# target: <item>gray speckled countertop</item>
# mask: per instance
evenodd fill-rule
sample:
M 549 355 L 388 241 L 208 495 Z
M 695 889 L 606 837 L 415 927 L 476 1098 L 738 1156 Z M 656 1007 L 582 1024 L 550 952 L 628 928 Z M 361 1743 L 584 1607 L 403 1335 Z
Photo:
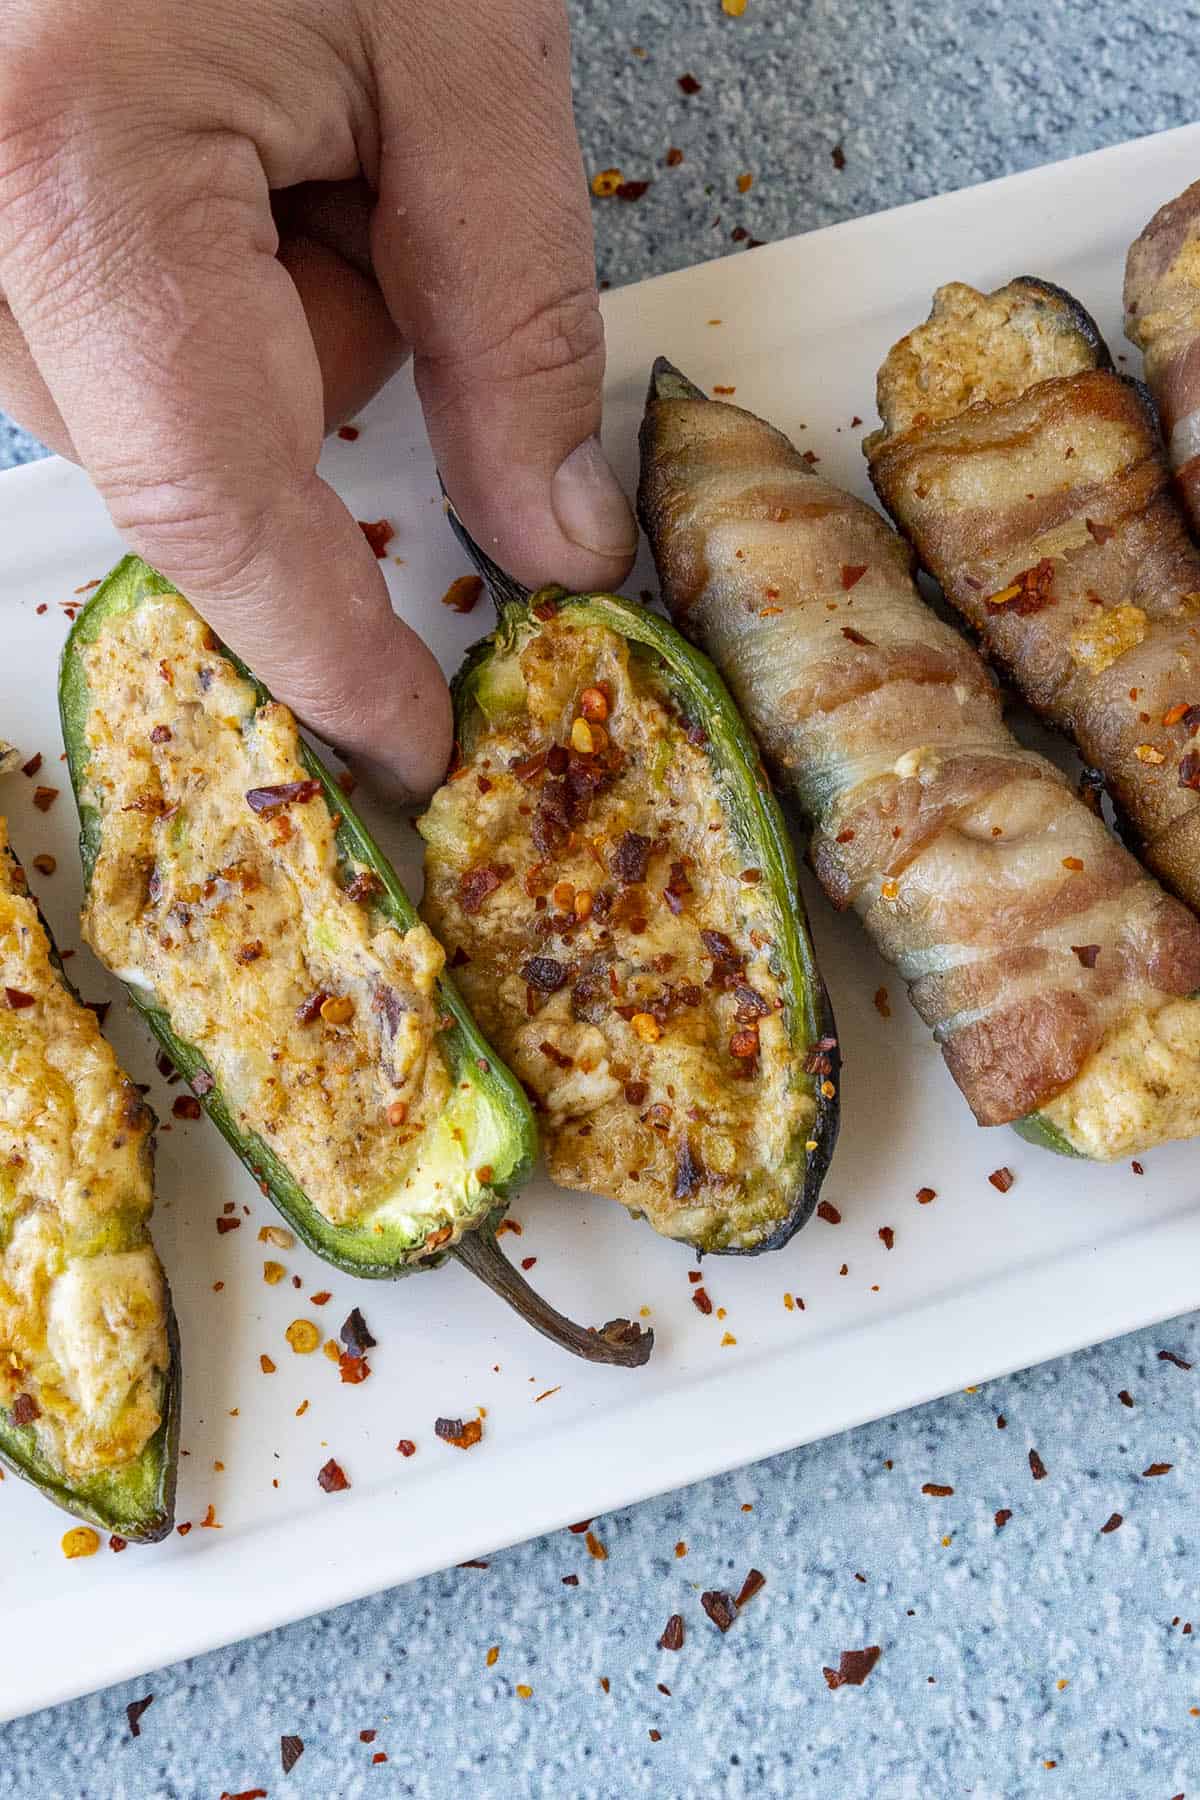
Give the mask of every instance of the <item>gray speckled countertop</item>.
M 1186 1318 L 598 1521 L 609 1556 L 600 1564 L 567 1532 L 180 1666 L 0 1729 L 0 1793 L 18 1800 L 215 1800 L 225 1791 L 328 1800 L 380 1793 L 428 1797 L 786 1795 L 801 1800 L 1019 1800 L 1034 1794 L 1073 1800 L 1200 1800 L 1200 1522 L 1181 1473 L 1138 1482 L 1150 1461 L 1181 1463 L 1196 1432 L 1200 1374 L 1159 1358 L 1161 1348 L 1200 1361 L 1197 1318 Z M 637 204 L 596 204 L 600 275 L 613 286 L 728 251 L 734 228 L 768 240 L 1192 119 L 1200 6 L 1144 0 L 941 0 L 750 0 L 741 19 L 724 16 L 719 0 L 574 0 L 580 122 L 590 171 L 612 165 L 653 184 Z M 735 1588 L 752 1565 L 768 1583 L 723 1639 L 699 1613 L 694 1586 Z M 830 1693 L 820 1671 L 844 1648 L 874 1643 L 885 1653 L 864 1687 Z M 655 1649 L 667 1616 L 685 1613 L 690 1637 L 678 1656 Z M 35 452 L 0 420 L 0 467 Z M 279 1737 L 302 1736 L 304 1758 L 282 1778 Z M 153 1693 L 136 1742 L 126 1728 L 125 1705 Z M 1048 1473 L 1035 1484 L 1027 1456 L 1034 1445 Z M 703 84 L 691 100 L 676 85 L 686 71 Z M 920 1492 L 930 1478 L 955 1489 L 940 1499 Z M 685 152 L 679 168 L 662 167 L 669 144 Z M 1098 1531 L 1114 1511 L 1125 1515 L 1118 1532 Z

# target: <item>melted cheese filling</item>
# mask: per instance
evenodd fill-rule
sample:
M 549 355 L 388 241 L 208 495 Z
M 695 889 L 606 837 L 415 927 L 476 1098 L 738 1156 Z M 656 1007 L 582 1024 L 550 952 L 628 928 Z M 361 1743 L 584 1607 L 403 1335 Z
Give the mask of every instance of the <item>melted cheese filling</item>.
M 1156 1008 L 1140 1008 L 1113 1027 L 1072 1084 L 1052 1102 L 1042 1107 L 1039 1115 L 1060 1131 L 1080 1153 L 1097 1160 L 1115 1160 L 1166 1141 L 1200 1136 L 1200 1002 L 1185 997 Z
M 425 912 L 452 953 L 451 966 L 483 1028 L 537 1100 L 549 1173 L 559 1185 L 616 1197 L 664 1234 L 710 1245 L 753 1245 L 779 1223 L 781 1175 L 797 1134 L 815 1115 L 814 1100 L 797 1076 L 779 980 L 773 970 L 773 909 L 721 809 L 708 756 L 663 704 L 624 640 L 604 626 L 570 626 L 560 619 L 548 623 L 521 651 L 484 673 L 502 702 L 454 778 L 438 792 L 420 826 L 427 843 Z M 579 757 L 562 773 L 527 766 L 557 746 L 563 764 L 585 689 L 606 694 L 605 744 L 594 760 L 613 769 L 591 793 L 585 812 L 548 847 L 545 819 L 555 781 L 584 780 Z M 729 1047 L 740 1028 L 739 1009 L 753 1012 L 758 1054 L 740 1059 Z M 715 961 L 704 931 L 723 934 L 731 954 Z M 477 903 L 481 868 L 501 877 Z
M 200 617 L 178 595 L 149 599 L 103 628 L 86 656 L 89 691 L 87 797 L 100 811 L 104 826 L 83 922 L 88 941 L 110 968 L 154 998 L 168 1013 L 177 1036 L 201 1050 L 243 1133 L 262 1137 L 322 1215 L 336 1226 L 358 1222 L 388 1205 L 416 1237 L 451 1219 L 454 1183 L 428 1184 L 420 1162 L 454 1089 L 436 1041 L 442 951 L 426 926 L 397 930 L 339 863 L 333 815 L 302 763 L 296 720 L 282 704 L 257 705 L 253 688 L 219 650 Z M 300 795 L 255 811 L 248 794 L 303 783 Z
M 0 820 L 0 1248 L 0 1407 L 33 1426 L 38 1451 L 68 1481 L 112 1470 L 136 1459 L 160 1425 L 163 1382 L 169 1364 L 165 1282 L 145 1226 L 153 1205 L 148 1113 L 100 1032 L 96 1016 L 68 992 L 51 960 L 49 941 L 8 851 L 4 821 Z

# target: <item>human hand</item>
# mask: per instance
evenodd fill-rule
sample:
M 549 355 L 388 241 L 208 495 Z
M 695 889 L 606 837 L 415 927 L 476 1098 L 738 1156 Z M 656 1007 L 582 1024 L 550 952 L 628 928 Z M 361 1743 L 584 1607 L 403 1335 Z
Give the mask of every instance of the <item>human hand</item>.
M 636 544 L 632 516 L 598 446 L 604 335 L 596 302 L 589 205 L 571 113 L 567 27 L 561 0 L 254 0 L 0 0 L 0 402 L 42 439 L 87 467 L 123 537 L 192 599 L 222 636 L 305 721 L 393 789 L 427 792 L 444 770 L 452 731 L 445 684 L 430 652 L 392 612 L 380 567 L 352 517 L 314 470 L 324 432 L 359 408 L 411 353 L 431 441 L 447 487 L 476 538 L 520 580 L 611 587 L 626 574 Z

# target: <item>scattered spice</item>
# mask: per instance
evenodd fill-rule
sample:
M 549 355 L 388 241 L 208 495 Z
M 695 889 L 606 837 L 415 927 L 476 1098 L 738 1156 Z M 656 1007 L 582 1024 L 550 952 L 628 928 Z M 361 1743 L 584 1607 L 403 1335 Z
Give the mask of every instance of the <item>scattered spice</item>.
M 467 1450 L 480 1442 L 482 1435 L 482 1422 L 478 1419 L 467 1421 L 439 1417 L 435 1422 L 435 1433 L 440 1439 L 456 1448 Z
M 216 1224 L 218 1235 L 224 1235 L 234 1230 L 241 1228 L 242 1220 L 237 1217 L 224 1216 L 217 1219 Z
M 1009 1521 L 1013 1515 L 1011 1509 L 1005 1508 L 1001 1508 L 994 1513 L 994 1522 L 997 1529 L 1003 1529 Z
M 381 560 L 385 557 L 389 544 L 395 536 L 395 529 L 386 519 L 372 522 L 359 520 L 358 523 L 374 555 Z
M 987 1179 L 1000 1193 L 1007 1193 L 1014 1184 L 1014 1177 L 1011 1171 L 1006 1167 L 1001 1167 L 990 1173 Z
M 1039 1481 L 1046 1478 L 1048 1472 L 1036 1448 L 1031 1448 L 1028 1454 L 1029 1467 L 1034 1480 Z
M 89 1557 L 97 1553 L 100 1546 L 100 1538 L 98 1533 L 89 1526 L 77 1526 L 67 1531 L 62 1537 L 61 1546 L 64 1556 L 70 1560 Z
M 862 1686 L 881 1656 L 881 1646 L 875 1645 L 859 1650 L 841 1651 L 838 1670 L 825 1667 L 821 1670 L 829 1688 L 835 1690 L 845 1685 Z
M 817 1208 L 817 1216 L 831 1225 L 836 1225 L 840 1224 L 842 1216 L 839 1210 L 830 1202 L 822 1199 Z
M 442 597 L 442 604 L 457 613 L 464 615 L 472 613 L 482 594 L 484 584 L 482 578 L 477 575 L 464 575 L 452 582 Z
M 44 813 L 49 811 L 61 791 L 56 788 L 39 785 L 34 789 L 33 802 L 36 808 Z
M 677 85 L 686 96 L 694 96 L 702 91 L 702 84 L 694 75 L 689 72 L 680 76 L 677 80 Z
M 927 1482 L 922 1485 L 921 1492 L 926 1495 L 936 1497 L 948 1497 L 954 1494 L 954 1488 L 948 1485 Z
M 396 1446 L 398 1452 L 407 1459 L 416 1454 L 416 1444 L 411 1440 L 405 1439 L 401 1439 Z
M 737 1616 L 737 1606 L 734 1597 L 725 1590 L 709 1590 L 701 1594 L 701 1605 L 705 1613 L 722 1634 L 727 1633 Z
M 1128 1408 L 1132 1408 L 1135 1404 L 1132 1396 L 1128 1390 L 1120 1390 L 1117 1396 L 1121 1403 Z
M 846 157 L 842 144 L 837 142 L 831 150 L 831 158 L 833 166 L 839 173 L 846 167 Z
M 1119 1529 L 1123 1522 L 1123 1515 L 1118 1512 L 1113 1512 L 1108 1519 L 1099 1529 L 1099 1534 L 1104 1535 L 1110 1534 Z
M 47 877 L 51 876 L 56 872 L 57 864 L 56 858 L 48 853 L 38 853 L 32 859 L 32 866 L 40 874 Z
M 599 198 L 608 198 L 614 196 L 622 183 L 623 177 L 619 168 L 610 168 L 596 172 L 590 184 L 593 195 Z
M 658 1647 L 663 1650 L 677 1652 L 682 1649 L 685 1639 L 685 1631 L 683 1617 L 677 1613 L 671 1615 L 658 1642 Z
M 131 1737 L 136 1738 L 141 1736 L 140 1721 L 153 1702 L 155 1696 L 151 1694 L 142 1699 L 128 1703 L 125 1709 Z
M 180 1120 L 189 1121 L 197 1121 L 201 1116 L 201 1108 L 199 1100 L 192 1095 L 179 1095 L 173 1102 L 172 1111 L 174 1117 Z
M 923 1187 L 917 1190 L 915 1197 L 918 1203 L 924 1205 L 930 1204 L 936 1197 L 936 1190 L 929 1187 Z
M 1160 1463 L 1156 1462 L 1149 1465 L 1142 1473 L 1144 1477 L 1155 1477 L 1164 1475 L 1172 1470 L 1173 1465 L 1169 1463 Z
M 297 1318 L 290 1323 L 285 1332 L 285 1339 L 296 1355 L 309 1355 L 318 1348 L 321 1340 L 321 1333 L 315 1322 L 307 1318 Z
M 753 1598 L 759 1593 L 766 1584 L 766 1576 L 756 1568 L 751 1568 L 748 1572 L 741 1589 L 736 1597 L 735 1606 L 739 1611 Z
M 1185 1371 L 1191 1370 L 1193 1365 L 1186 1361 L 1170 1350 L 1160 1350 L 1157 1354 L 1159 1360 L 1170 1363 Z
M 881 986 L 874 993 L 873 1002 L 877 1011 L 882 1018 L 886 1019 L 892 1017 L 888 990 L 885 986 Z
M 593 1531 L 589 1529 L 585 1535 L 585 1543 L 589 1553 L 595 1560 L 600 1561 L 607 1560 L 608 1554 L 606 1546 L 597 1537 Z
M 373 1337 L 359 1308 L 355 1307 L 344 1322 L 339 1333 L 339 1338 L 353 1357 L 364 1357 L 366 1351 L 377 1346 L 377 1340 Z
M 318 1472 L 317 1481 L 322 1490 L 327 1493 L 341 1492 L 350 1488 L 350 1481 L 335 1459 L 330 1458 Z
M 889 1226 L 881 1226 L 877 1234 L 887 1250 L 893 1250 L 895 1239 L 895 1233 L 893 1228 Z

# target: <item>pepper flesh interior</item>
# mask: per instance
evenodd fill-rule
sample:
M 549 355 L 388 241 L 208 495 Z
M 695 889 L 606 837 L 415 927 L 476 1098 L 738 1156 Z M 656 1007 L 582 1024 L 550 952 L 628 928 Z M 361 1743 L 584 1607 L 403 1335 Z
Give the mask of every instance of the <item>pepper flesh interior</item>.
M 146 1225 L 152 1208 L 151 1114 L 101 1034 L 96 1014 L 73 995 L 56 964 L 53 947 L 8 846 L 5 822 L 0 817 L 0 1079 L 4 1096 L 0 1126 L 0 1408 L 9 1421 L 1 1435 L 16 1465 L 68 1504 L 75 1488 L 83 1513 L 122 1528 L 120 1481 L 129 1477 L 130 1525 L 153 1527 L 157 1506 L 169 1506 L 162 1465 L 134 1470 L 165 1422 L 172 1353 L 168 1292 Z
M 483 1108 L 462 1106 L 446 1059 L 438 1052 L 440 947 L 419 921 L 404 931 L 377 906 L 382 884 L 341 857 L 337 818 L 305 761 L 295 720 L 284 706 L 267 701 L 226 655 L 186 600 L 171 593 L 145 595 L 137 606 L 103 621 L 82 655 L 89 695 L 85 800 L 102 819 L 84 918 L 85 935 L 102 959 L 152 1005 L 162 1007 L 179 1039 L 199 1051 L 242 1136 L 260 1139 L 323 1218 L 335 1226 L 359 1226 L 422 1250 L 432 1234 L 447 1246 L 496 1204 L 487 1186 L 499 1157 Z
M 665 1234 L 711 1249 L 752 1247 L 768 1237 L 794 1202 L 794 1143 L 816 1114 L 810 1084 L 800 1080 L 789 1036 L 790 996 L 777 975 L 774 901 L 725 810 L 703 737 L 677 709 L 657 672 L 657 660 L 605 625 L 584 623 L 569 607 L 516 630 L 477 671 L 461 764 L 419 824 L 427 845 L 425 915 L 452 952 L 451 965 L 478 1019 L 537 1101 L 549 1173 L 559 1185 L 614 1197 Z

